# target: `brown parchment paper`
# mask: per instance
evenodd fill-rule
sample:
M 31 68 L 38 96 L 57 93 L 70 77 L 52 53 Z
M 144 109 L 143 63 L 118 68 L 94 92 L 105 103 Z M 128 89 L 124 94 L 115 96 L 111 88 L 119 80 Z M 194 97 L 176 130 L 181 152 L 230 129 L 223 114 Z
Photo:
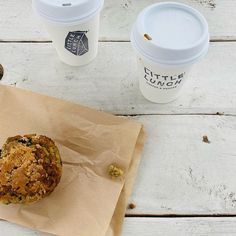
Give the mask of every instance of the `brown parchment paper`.
M 0 205 L 0 218 L 28 227 L 57 235 L 99 236 L 118 236 L 120 233 L 126 206 L 132 187 L 139 162 L 144 140 L 144 134 L 141 124 L 130 120 L 118 117 L 54 98 L 6 86 L 0 86 L 0 102 L 1 106 L 0 119 L 0 146 L 4 143 L 7 137 L 19 134 L 34 133 L 47 135 L 57 143 L 63 160 L 63 174 L 60 184 L 50 196 L 37 203 L 26 205 Z M 111 179 L 107 173 L 107 167 L 113 163 L 119 165 L 125 172 L 124 177 L 118 180 Z

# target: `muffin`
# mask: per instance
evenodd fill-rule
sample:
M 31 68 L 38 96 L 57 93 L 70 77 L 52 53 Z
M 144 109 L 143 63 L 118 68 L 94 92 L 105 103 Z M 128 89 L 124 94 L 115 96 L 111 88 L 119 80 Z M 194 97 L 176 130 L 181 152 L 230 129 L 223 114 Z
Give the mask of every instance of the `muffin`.
M 62 173 L 62 163 L 58 149 L 53 141 L 47 136 L 31 134 L 22 136 L 20 135 L 8 138 L 1 151 L 0 156 L 0 202 L 7 204 L 13 203 L 16 204 L 22 204 L 35 202 L 49 195 L 53 191 L 60 181 Z

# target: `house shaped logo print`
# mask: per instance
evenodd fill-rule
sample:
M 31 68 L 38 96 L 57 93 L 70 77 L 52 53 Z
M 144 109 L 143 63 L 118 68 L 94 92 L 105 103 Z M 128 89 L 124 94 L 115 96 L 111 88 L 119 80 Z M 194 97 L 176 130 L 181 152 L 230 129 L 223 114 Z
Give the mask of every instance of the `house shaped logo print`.
M 77 56 L 81 56 L 88 52 L 89 50 L 88 39 L 86 35 L 86 33 L 89 31 L 75 31 L 73 32 L 69 32 L 65 40 L 65 48 L 73 54 Z

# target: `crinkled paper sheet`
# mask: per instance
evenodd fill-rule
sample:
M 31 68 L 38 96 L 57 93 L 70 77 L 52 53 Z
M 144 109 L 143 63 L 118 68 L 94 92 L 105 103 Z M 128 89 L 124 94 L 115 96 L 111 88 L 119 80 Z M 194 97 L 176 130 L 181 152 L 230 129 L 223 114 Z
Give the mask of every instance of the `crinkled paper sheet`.
M 29 205 L 0 205 L 0 218 L 15 223 L 34 229 L 58 235 L 67 236 L 77 235 L 82 236 L 116 236 L 120 235 L 123 220 L 127 203 L 133 184 L 139 163 L 144 140 L 144 132 L 140 123 L 101 112 L 82 106 L 46 96 L 37 94 L 27 91 L 6 86 L 0 86 L 1 111 L 0 116 L 0 146 L 4 143 L 7 137 L 19 134 L 35 133 L 49 136 L 57 143 L 63 160 L 63 174 L 60 184 L 50 196 L 37 203 Z M 125 173 L 123 177 L 116 180 L 110 178 L 106 170 L 110 164 L 115 164 L 121 167 Z

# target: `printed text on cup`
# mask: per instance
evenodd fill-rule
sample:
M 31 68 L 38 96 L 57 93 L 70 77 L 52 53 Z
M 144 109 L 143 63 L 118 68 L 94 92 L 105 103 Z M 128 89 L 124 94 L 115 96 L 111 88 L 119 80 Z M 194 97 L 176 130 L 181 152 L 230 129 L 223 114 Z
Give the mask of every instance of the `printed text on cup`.
M 185 74 L 185 72 L 175 75 L 163 75 L 155 73 L 146 67 L 144 67 L 144 78 L 146 81 L 146 83 L 153 87 L 160 89 L 164 89 L 164 90 L 177 88 L 177 86 L 179 86 L 184 78 Z

